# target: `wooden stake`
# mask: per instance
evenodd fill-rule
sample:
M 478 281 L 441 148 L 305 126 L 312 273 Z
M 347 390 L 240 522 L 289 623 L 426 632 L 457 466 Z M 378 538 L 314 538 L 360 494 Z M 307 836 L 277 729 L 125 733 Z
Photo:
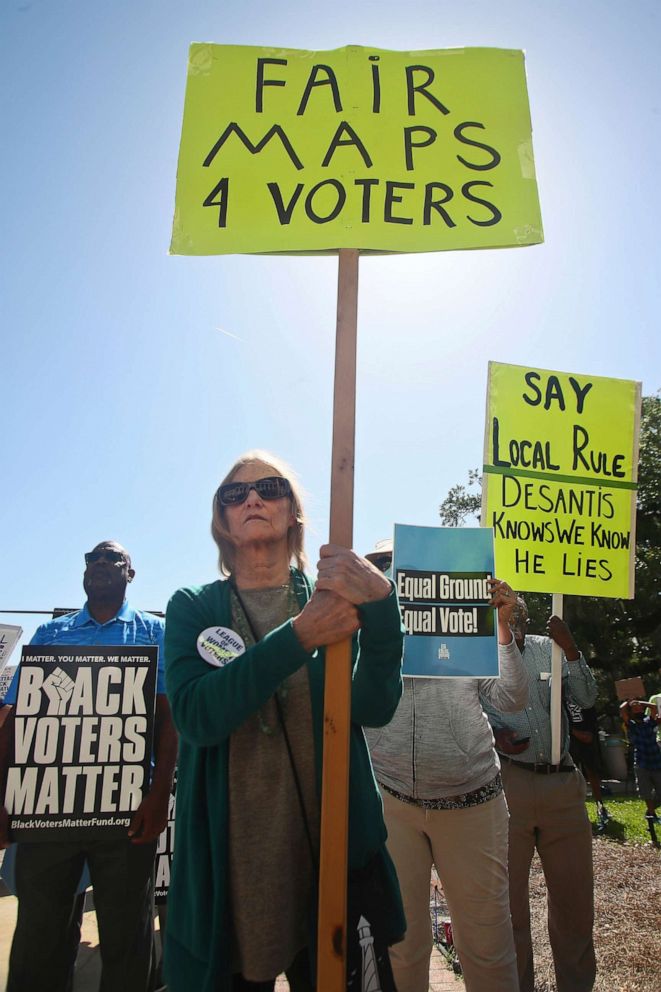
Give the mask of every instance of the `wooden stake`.
M 319 890 L 317 992 L 344 992 L 346 985 L 346 930 L 349 756 L 351 676 L 351 639 L 326 648 L 320 863 Z M 358 254 L 357 250 L 339 250 L 339 261 L 333 423 L 330 518 L 330 542 L 347 547 L 352 547 L 355 427 Z
M 551 678 L 551 760 L 552 764 L 559 764 L 561 759 L 562 733 L 561 708 L 562 694 L 562 648 L 553 640 L 552 645 Z M 561 620 L 563 617 L 563 595 L 554 593 L 552 597 L 552 614 L 558 616 Z

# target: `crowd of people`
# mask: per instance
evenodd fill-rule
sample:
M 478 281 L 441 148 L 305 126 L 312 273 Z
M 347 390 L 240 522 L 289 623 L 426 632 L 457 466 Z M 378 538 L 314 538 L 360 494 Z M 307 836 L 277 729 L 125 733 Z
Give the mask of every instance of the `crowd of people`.
M 496 609 L 501 678 L 401 678 L 403 628 L 391 572 L 392 546 L 365 557 L 334 544 L 321 547 L 314 581 L 308 576 L 304 548 L 304 515 L 299 486 L 290 468 L 267 452 L 249 452 L 232 466 L 213 497 L 212 528 L 222 579 L 174 593 L 164 621 L 130 607 L 125 593 L 135 574 L 129 553 L 114 541 L 103 541 L 85 556 L 85 607 L 38 627 L 33 645 L 155 645 L 159 650 L 153 765 L 150 785 L 124 837 L 20 842 L 14 851 L 18 914 L 9 967 L 8 992 L 70 992 L 80 934 L 82 878 L 88 869 L 98 918 L 102 966 L 101 992 L 152 992 L 157 982 L 153 942 L 153 866 L 157 838 L 165 826 L 174 769 L 177 764 L 177 823 L 165 938 L 165 976 L 170 992 L 269 992 L 283 971 L 293 992 L 315 989 L 325 646 L 352 638 L 348 875 L 347 989 L 363 990 L 365 926 L 369 929 L 370 961 L 382 992 L 427 992 L 432 941 L 429 910 L 431 868 L 435 866 L 446 896 L 467 992 L 534 992 L 528 883 L 533 853 L 540 856 L 548 890 L 548 928 L 559 992 L 589 992 L 595 980 L 591 830 L 585 807 L 585 782 L 570 754 L 570 722 L 564 712 L 560 762 L 552 762 L 549 684 L 552 640 L 562 647 L 565 692 L 582 710 L 594 706 L 595 681 L 565 622 L 552 616 L 546 637 L 528 633 L 526 604 L 504 580 L 490 580 L 490 604 Z M 652 816 L 661 793 L 659 766 L 649 767 L 655 720 L 632 705 L 623 712 L 636 750 L 638 785 Z M 14 718 L 11 710 L 2 730 L 2 768 L 7 767 Z M 9 844 L 7 810 L 0 813 L 0 844 Z M 16 702 L 16 679 L 5 702 Z

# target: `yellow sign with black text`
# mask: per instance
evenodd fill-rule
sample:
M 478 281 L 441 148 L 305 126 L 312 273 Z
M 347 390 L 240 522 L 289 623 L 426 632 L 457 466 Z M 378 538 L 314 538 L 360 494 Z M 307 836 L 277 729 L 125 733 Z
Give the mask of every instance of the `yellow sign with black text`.
M 171 254 L 201 255 L 232 253 L 315 253 L 347 248 L 381 252 L 408 252 L 521 246 L 540 243 L 543 236 L 535 173 L 523 52 L 485 48 L 399 52 L 356 46 L 321 52 L 256 47 L 195 44 L 191 45 L 178 168 Z
M 640 382 L 558 372 L 490 362 L 489 368 L 481 524 L 494 529 L 496 573 L 519 590 L 617 598 L 634 598 L 635 523 L 641 388 Z

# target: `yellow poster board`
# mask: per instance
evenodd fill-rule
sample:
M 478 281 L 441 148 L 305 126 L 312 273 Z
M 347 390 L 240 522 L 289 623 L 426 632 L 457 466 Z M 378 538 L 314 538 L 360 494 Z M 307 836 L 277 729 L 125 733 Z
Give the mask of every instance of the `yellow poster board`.
M 565 373 L 490 362 L 489 367 L 482 506 L 482 524 L 494 529 L 497 574 L 521 591 L 622 598 L 634 597 L 635 523 L 641 384 L 633 381 Z
M 534 164 L 523 52 L 485 48 L 400 52 L 355 46 L 324 52 L 195 43 L 190 48 L 170 253 L 194 255 L 233 253 L 313 253 L 349 248 L 371 251 L 412 252 L 530 245 L 543 240 Z

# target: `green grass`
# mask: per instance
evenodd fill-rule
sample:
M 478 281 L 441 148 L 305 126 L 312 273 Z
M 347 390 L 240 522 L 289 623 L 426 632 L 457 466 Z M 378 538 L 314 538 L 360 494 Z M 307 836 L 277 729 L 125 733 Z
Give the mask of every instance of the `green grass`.
M 597 830 L 598 823 L 596 806 L 596 802 L 591 798 L 586 801 L 588 815 L 593 825 L 593 831 L 600 836 L 623 843 L 640 844 L 648 844 L 651 839 L 645 818 L 646 804 L 637 796 L 615 795 L 617 796 L 604 796 L 605 805 L 610 815 L 610 819 L 602 832 Z M 656 829 L 657 837 L 661 842 L 661 824 Z

